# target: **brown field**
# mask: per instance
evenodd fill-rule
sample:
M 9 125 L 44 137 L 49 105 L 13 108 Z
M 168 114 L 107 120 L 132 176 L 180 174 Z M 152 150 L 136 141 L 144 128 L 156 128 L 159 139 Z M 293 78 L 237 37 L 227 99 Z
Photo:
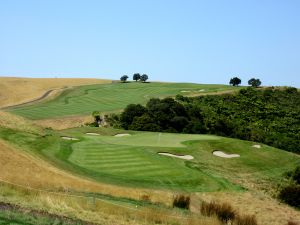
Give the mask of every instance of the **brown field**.
M 49 90 L 55 90 L 50 96 L 57 93 L 60 90 L 64 88 L 75 86 L 94 84 L 111 83 L 111 80 L 99 79 L 77 78 L 27 78 L 5 77 L 0 77 L 0 108 L 14 105 L 23 103 L 34 100 L 39 98 Z
M 91 115 L 87 116 L 72 116 L 59 118 L 47 119 L 37 120 L 33 121 L 34 124 L 47 128 L 51 128 L 55 130 L 61 130 L 70 128 L 75 127 L 80 127 L 87 123 L 91 123 L 95 120 L 94 119 Z

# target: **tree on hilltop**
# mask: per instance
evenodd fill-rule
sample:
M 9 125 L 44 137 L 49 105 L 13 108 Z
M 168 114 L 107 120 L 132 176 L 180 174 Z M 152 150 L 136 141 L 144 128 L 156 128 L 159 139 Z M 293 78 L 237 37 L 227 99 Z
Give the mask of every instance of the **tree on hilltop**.
M 127 75 L 124 75 L 119 79 L 124 83 L 127 81 L 128 77 Z
M 233 77 L 235 78 L 231 78 L 229 84 L 235 86 L 239 86 L 237 85 L 241 84 L 241 79 L 237 77 Z
M 248 85 L 251 85 L 253 87 L 258 87 L 262 84 L 261 83 L 260 79 L 251 78 L 248 82 Z
M 133 80 L 137 81 L 136 82 L 141 79 L 141 75 L 139 73 L 135 73 L 134 75 L 133 73 Z
M 146 82 L 148 79 L 148 75 L 144 74 L 140 77 L 140 79 L 142 82 Z

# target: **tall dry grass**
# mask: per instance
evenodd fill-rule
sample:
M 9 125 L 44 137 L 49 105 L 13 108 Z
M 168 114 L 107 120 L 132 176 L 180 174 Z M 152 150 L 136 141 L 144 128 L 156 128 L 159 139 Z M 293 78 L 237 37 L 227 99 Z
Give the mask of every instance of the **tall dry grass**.
M 182 225 L 188 224 L 191 225 L 220 225 L 220 222 L 213 218 L 207 218 L 196 215 L 183 213 L 169 209 L 140 207 L 137 208 L 124 205 L 119 205 L 115 202 L 110 202 L 92 198 L 75 196 L 64 194 L 59 194 L 35 191 L 20 187 L 4 184 L 0 182 L 0 201 L 9 202 L 33 209 L 45 210 L 47 212 L 76 219 L 107 225 L 118 224 L 122 225 L 133 224 L 131 225 L 140 224 L 150 225 L 153 224 L 162 224 L 169 225 L 173 224 Z

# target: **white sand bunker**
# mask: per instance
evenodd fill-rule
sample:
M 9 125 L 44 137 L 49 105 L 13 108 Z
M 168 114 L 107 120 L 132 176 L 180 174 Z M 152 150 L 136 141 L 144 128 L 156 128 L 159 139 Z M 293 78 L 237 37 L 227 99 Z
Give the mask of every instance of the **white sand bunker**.
M 233 158 L 240 157 L 240 155 L 236 154 L 227 154 L 221 151 L 216 150 L 218 151 L 213 151 L 213 153 L 212 154 L 219 157 L 226 158 Z
M 185 90 L 181 91 L 183 93 L 190 92 L 192 91 L 183 91 Z
M 95 133 L 91 133 L 89 132 L 85 134 L 90 135 L 99 136 L 101 134 Z
M 206 89 L 202 89 L 198 90 L 198 92 L 204 92 L 205 90 Z
M 261 145 L 255 144 L 257 145 L 253 145 L 252 147 L 257 148 L 261 148 Z
M 71 137 L 64 136 L 60 138 L 63 138 L 61 139 L 70 140 L 79 140 L 79 139 Z
M 124 133 L 126 134 L 117 134 L 113 136 L 118 137 L 122 137 L 127 136 L 132 136 L 129 134 Z
M 194 157 L 190 155 L 177 155 L 169 153 L 164 153 L 162 152 L 157 154 L 171 157 L 173 157 L 187 160 L 191 160 L 195 158 Z

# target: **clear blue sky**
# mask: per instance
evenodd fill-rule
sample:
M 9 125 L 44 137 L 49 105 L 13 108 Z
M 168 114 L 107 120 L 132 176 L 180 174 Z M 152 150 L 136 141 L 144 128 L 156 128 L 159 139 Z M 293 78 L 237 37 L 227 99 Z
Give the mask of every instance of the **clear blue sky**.
M 147 73 L 152 80 L 195 82 L 202 83 L 228 83 L 230 77 L 239 76 L 245 85 L 250 77 L 259 77 L 265 85 L 288 85 L 300 87 L 300 1 L 282 0 L 174 0 L 118 0 L 95 1 L 87 0 L 0 0 L 0 76 L 56 77 L 96 77 L 118 79 L 122 74 L 127 74 L 131 77 L 134 72 Z

